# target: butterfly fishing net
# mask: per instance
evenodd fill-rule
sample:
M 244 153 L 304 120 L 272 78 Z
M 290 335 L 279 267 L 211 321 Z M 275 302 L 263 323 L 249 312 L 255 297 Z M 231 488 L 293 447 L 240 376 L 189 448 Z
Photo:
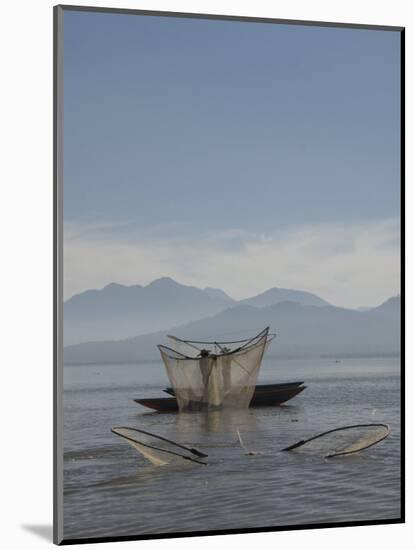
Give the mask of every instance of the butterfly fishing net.
M 205 342 L 182 340 L 174 337 L 170 337 L 173 347 L 158 346 L 172 387 L 180 410 L 209 410 L 223 408 L 248 408 L 255 390 L 258 374 L 266 347 L 273 337 L 267 328 L 253 338 L 234 342 Z
M 135 428 L 127 427 L 113 427 L 111 431 L 122 438 L 153 464 L 159 466 L 165 465 L 177 461 L 187 460 L 201 464 L 206 464 L 200 459 L 208 456 L 195 448 L 191 448 L 153 433 Z
M 293 451 L 321 455 L 327 458 L 352 454 L 362 451 L 382 441 L 389 435 L 390 431 L 389 427 L 385 424 L 363 424 L 361 425 L 355 425 L 334 429 L 315 436 L 306 440 L 302 440 L 282 450 Z

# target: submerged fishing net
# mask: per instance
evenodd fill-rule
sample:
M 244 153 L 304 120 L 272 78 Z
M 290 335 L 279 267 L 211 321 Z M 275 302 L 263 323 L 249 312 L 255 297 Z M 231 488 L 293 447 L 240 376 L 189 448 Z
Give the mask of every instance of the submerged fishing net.
M 203 458 L 208 456 L 195 448 L 191 448 L 163 437 L 140 429 L 128 427 L 115 427 L 110 430 L 115 434 L 121 437 L 128 443 L 138 451 L 153 464 L 158 466 L 165 465 L 178 460 L 189 460 L 201 464 L 206 464 L 197 458 Z
M 173 390 L 178 403 L 179 410 L 207 410 L 223 408 L 248 408 L 254 392 L 258 374 L 266 347 L 271 340 L 273 336 L 269 335 L 269 327 L 253 338 L 236 342 L 207 342 L 185 341 L 171 336 L 174 348 L 158 345 Z
M 382 441 L 389 435 L 390 431 L 389 427 L 385 424 L 360 424 L 334 429 L 320 434 L 306 440 L 302 440 L 282 450 L 285 451 L 295 451 L 313 454 L 318 454 L 328 458 L 356 453 L 366 449 Z

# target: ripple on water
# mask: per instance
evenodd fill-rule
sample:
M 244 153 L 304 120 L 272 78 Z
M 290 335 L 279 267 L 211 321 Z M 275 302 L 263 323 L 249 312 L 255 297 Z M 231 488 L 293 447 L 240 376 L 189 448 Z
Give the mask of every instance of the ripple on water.
M 160 395 L 161 387 L 137 387 L 135 371 L 131 372 L 132 386 L 125 382 L 122 387 L 114 387 L 114 372 L 107 378 L 112 384 L 105 385 L 105 368 L 99 378 L 100 387 L 94 387 L 94 379 L 78 380 L 65 395 L 64 514 L 65 538 L 115 536 L 272 526 L 282 526 L 315 523 L 399 518 L 400 514 L 400 377 L 390 374 L 383 361 L 378 371 L 372 360 L 367 374 L 356 373 L 356 368 L 349 376 L 337 377 L 332 373 L 317 372 L 314 378 L 298 370 L 299 379 L 305 379 L 309 388 L 289 404 L 280 408 L 256 409 L 235 413 L 163 415 L 147 413 L 131 399 L 148 395 Z M 329 460 L 314 456 L 278 452 L 284 447 L 300 439 L 331 428 L 359 422 L 387 422 L 393 431 L 387 440 L 359 455 Z M 209 465 L 201 466 L 185 461 L 161 467 L 152 466 L 139 454 L 109 431 L 113 425 L 138 426 L 202 449 L 209 454 Z M 245 446 L 262 454 L 247 457 L 237 441 L 236 432 L 239 426 Z M 82 377 L 82 371 L 77 368 L 76 377 Z

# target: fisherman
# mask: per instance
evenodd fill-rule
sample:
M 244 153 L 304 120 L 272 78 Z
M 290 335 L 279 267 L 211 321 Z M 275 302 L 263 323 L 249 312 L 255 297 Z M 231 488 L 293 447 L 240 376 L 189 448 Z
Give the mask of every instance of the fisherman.
M 210 371 L 211 369 L 211 365 L 209 359 L 210 355 L 210 351 L 205 349 L 202 349 L 200 353 L 200 359 L 199 364 L 200 370 L 202 375 L 203 387 L 206 388 L 209 380 Z

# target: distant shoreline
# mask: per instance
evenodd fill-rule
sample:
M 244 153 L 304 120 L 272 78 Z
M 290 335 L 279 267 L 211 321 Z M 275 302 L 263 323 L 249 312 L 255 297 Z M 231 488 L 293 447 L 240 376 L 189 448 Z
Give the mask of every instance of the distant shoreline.
M 267 359 L 282 360 L 291 360 L 308 359 L 312 360 L 319 359 L 331 359 L 335 360 L 348 359 L 374 359 L 401 358 L 401 353 L 375 354 L 352 354 L 354 353 L 346 354 L 331 354 L 309 355 L 272 355 L 267 357 Z M 64 363 L 64 367 L 86 366 L 85 367 L 101 365 L 130 365 L 153 364 L 158 364 L 162 362 L 161 359 L 147 359 L 149 360 L 125 361 L 121 361 L 117 362 L 111 361 L 87 362 L 68 362 Z

